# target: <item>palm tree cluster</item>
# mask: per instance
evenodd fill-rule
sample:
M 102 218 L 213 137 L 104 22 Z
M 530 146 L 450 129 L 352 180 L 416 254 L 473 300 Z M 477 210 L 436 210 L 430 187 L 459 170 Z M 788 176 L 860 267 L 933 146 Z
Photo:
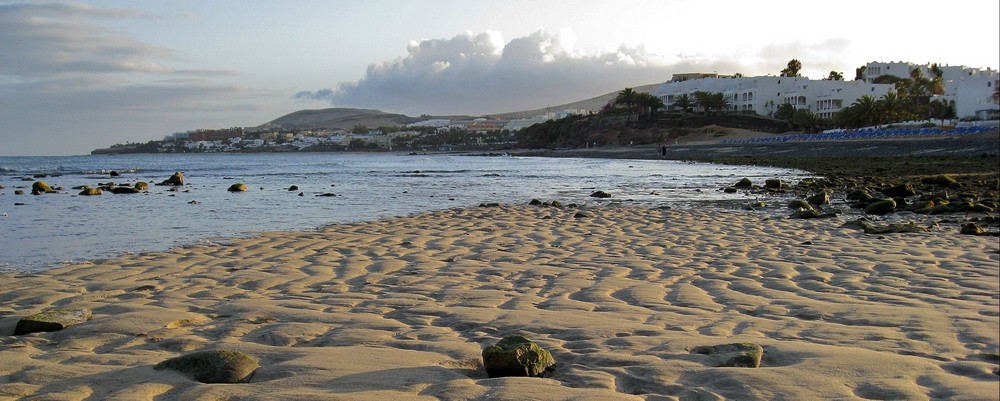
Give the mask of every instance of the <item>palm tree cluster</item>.
M 721 92 L 715 92 L 695 91 L 692 95 L 694 99 L 694 104 L 702 108 L 703 111 L 707 114 L 713 111 L 716 115 L 728 110 L 730 107 L 729 99 Z
M 620 91 L 607 109 L 613 110 L 615 106 L 624 106 L 629 115 L 630 120 L 633 114 L 637 114 L 640 121 L 644 116 L 648 119 L 652 119 L 656 112 L 664 106 L 662 99 L 645 92 L 637 92 L 633 89 L 628 87 Z

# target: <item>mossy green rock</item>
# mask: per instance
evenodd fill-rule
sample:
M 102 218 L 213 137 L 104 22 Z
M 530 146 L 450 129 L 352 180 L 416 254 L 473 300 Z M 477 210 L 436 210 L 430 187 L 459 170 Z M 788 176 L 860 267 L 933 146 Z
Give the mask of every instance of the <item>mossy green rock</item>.
M 149 187 L 149 183 L 142 181 L 138 181 L 134 186 L 135 189 L 141 191 L 147 191 Z
M 248 190 L 248 185 L 244 183 L 236 183 L 231 185 L 228 189 L 229 192 L 244 192 Z
M 760 366 L 761 359 L 763 355 L 763 349 L 760 345 L 752 343 L 732 343 L 719 345 L 694 347 L 691 352 L 693 353 L 711 356 L 716 362 L 718 367 L 737 367 L 756 368 Z
M 737 187 L 750 187 L 752 186 L 752 182 L 750 179 L 746 178 L 742 178 L 742 179 L 732 186 Z
M 879 201 L 869 204 L 864 210 L 864 214 L 883 215 L 893 213 L 895 209 L 897 204 L 894 200 L 890 199 Z
M 102 195 L 104 191 L 100 188 L 83 187 L 81 193 L 80 191 L 79 195 L 86 196 L 91 196 Z
M 202 383 L 238 383 L 248 381 L 260 366 L 256 359 L 240 351 L 228 350 L 201 351 L 166 360 L 154 366 L 155 370 L 171 369 L 182 373 Z
M 32 194 L 37 195 L 51 191 L 54 189 L 48 184 L 43 181 L 35 181 L 32 186 Z
M 70 326 L 88 321 L 92 318 L 92 310 L 81 308 L 60 308 L 58 309 L 52 309 L 33 315 L 24 317 L 19 320 L 16 326 L 14 334 L 19 335 L 27 334 L 37 332 L 49 332 L 62 330 Z
M 548 351 L 543 349 L 533 342 L 521 336 L 510 336 L 502 339 L 495 345 L 485 348 L 482 353 L 483 362 L 489 377 L 493 378 L 497 377 L 520 376 L 536 377 L 542 375 L 556 363 L 554 359 Z
M 921 183 L 928 185 L 935 185 L 943 187 L 948 187 L 958 182 L 955 179 L 947 175 L 936 175 L 938 176 L 927 177 L 921 178 Z

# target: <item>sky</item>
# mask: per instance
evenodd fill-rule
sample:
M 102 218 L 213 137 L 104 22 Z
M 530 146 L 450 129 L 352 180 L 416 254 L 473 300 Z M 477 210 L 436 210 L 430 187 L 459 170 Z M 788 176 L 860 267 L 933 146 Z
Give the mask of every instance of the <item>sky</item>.
M 577 101 L 631 87 L 668 81 L 673 73 L 706 72 L 776 75 L 794 57 L 802 62 L 804 76 L 819 79 L 836 70 L 853 79 L 855 68 L 871 61 L 904 61 L 998 69 L 1000 62 L 1000 3 L 995 0 L 960 0 L 932 3 L 905 1 L 790 2 L 786 1 L 698 0 L 553 0 L 549 1 L 489 0 L 272 0 L 166 0 L 147 2 L 116 0 L 29 2 L 0 0 L 0 156 L 88 154 L 92 149 L 128 142 L 144 142 L 191 129 L 259 125 L 296 110 L 335 107 L 368 108 L 411 115 L 487 114 L 536 109 Z

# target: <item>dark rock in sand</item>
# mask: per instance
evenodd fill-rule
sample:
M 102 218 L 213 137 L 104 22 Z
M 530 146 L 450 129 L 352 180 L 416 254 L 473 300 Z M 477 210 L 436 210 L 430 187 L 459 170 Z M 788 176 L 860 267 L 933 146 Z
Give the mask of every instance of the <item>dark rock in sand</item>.
M 43 181 L 35 181 L 32 186 L 32 195 L 38 195 L 52 191 L 54 189 L 48 184 Z
M 822 213 L 815 209 L 810 208 L 808 209 L 802 209 L 792 213 L 788 218 L 803 219 L 826 218 L 837 217 L 837 214 L 832 212 Z
M 974 223 L 970 222 L 965 224 L 961 228 L 960 233 L 966 235 L 984 235 L 988 232 Z
M 70 326 L 88 321 L 92 318 L 92 313 L 89 309 L 79 308 L 61 308 L 57 309 L 53 309 L 22 318 L 18 322 L 15 329 L 14 335 L 20 335 L 38 332 L 49 332 L 62 330 Z
M 550 370 L 556 363 L 550 353 L 533 342 L 521 336 L 510 336 L 502 339 L 498 343 L 483 350 L 482 354 L 484 366 L 490 378 L 515 376 L 538 377 Z
M 534 206 L 538 206 L 542 205 L 542 202 L 540 200 L 536 199 L 532 199 L 528 204 Z
M 573 217 L 576 218 L 582 218 L 591 217 L 586 213 L 581 211 L 576 213 L 575 213 Z
M 170 369 L 180 372 L 193 379 L 203 383 L 238 383 L 247 382 L 260 366 L 256 359 L 240 351 L 221 349 L 223 350 L 203 351 L 197 352 L 166 360 L 155 365 L 154 369 L 159 370 Z
M 593 197 L 598 198 L 610 198 L 613 196 L 612 195 L 606 192 L 598 190 L 594 192 L 589 196 Z
M 722 367 L 735 367 L 758 368 L 760 364 L 763 353 L 763 349 L 760 345 L 752 343 L 733 343 L 711 346 L 703 346 L 695 347 L 691 352 L 697 354 L 707 355 L 712 357 L 713 366 Z
M 160 183 L 160 185 L 167 185 L 180 186 L 184 185 L 184 176 L 182 172 L 176 172 L 165 180 Z
M 227 191 L 232 192 L 244 192 L 248 191 L 248 185 L 244 183 L 235 183 L 230 186 L 227 190 Z
M 485 208 L 493 208 L 500 207 L 500 204 L 495 202 L 491 202 L 489 203 L 482 203 L 478 206 L 480 207 Z
M 914 223 L 894 223 L 883 226 L 876 225 L 869 220 L 863 218 L 844 223 L 841 227 L 844 228 L 856 228 L 861 229 L 867 234 L 879 234 L 902 233 L 913 233 L 928 232 L 927 228 L 919 226 Z
M 883 215 L 893 213 L 896 207 L 896 202 L 890 198 L 885 200 L 879 201 L 869 204 L 864 210 L 864 214 Z
M 750 187 L 752 186 L 752 182 L 750 179 L 746 178 L 742 178 L 742 179 L 733 185 L 733 187 L 742 188 Z

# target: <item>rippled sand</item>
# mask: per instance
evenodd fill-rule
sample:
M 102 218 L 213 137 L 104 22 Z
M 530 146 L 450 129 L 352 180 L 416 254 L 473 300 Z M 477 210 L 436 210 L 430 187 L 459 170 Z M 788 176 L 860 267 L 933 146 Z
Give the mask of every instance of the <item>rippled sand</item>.
M 574 218 L 575 209 L 504 207 L 434 212 L 375 222 L 333 226 L 320 232 L 275 233 L 208 246 L 194 246 L 59 268 L 41 274 L 0 274 L 0 399 L 88 400 L 247 399 L 605 400 L 822 399 L 998 399 L 1000 336 L 1000 245 L 995 237 L 962 236 L 939 229 L 926 234 L 869 235 L 839 226 L 843 220 L 785 220 L 747 212 L 656 210 L 624 207 L 587 210 L 588 217 Z M 208 385 L 151 366 L 184 353 L 215 348 L 239 349 L 260 359 L 261 367 L 248 384 Z M 505 335 L 522 334 L 550 350 L 559 364 L 546 378 L 487 378 L 481 364 L 481 350 Z M 12 336 L 18 318 L 56 306 L 91 307 L 94 319 L 59 332 Z M 716 368 L 692 347 L 750 341 L 765 347 L 761 368 Z

